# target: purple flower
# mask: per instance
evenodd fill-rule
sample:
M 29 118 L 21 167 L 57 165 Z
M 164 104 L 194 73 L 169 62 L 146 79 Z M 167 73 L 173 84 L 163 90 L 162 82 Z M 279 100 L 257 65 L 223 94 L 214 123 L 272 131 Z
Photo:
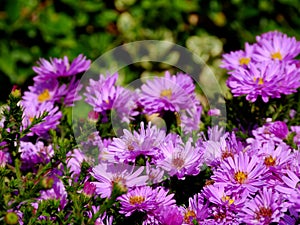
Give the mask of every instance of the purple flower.
M 139 113 L 135 109 L 137 108 L 136 101 L 138 97 L 136 92 L 133 92 L 122 87 L 115 85 L 118 77 L 117 73 L 110 76 L 105 77 L 105 76 L 101 74 L 98 81 L 90 79 L 89 84 L 86 88 L 86 92 L 84 94 L 86 97 L 85 101 L 92 106 L 94 111 L 105 114 L 106 110 L 114 110 L 116 118 L 113 119 L 115 123 L 119 121 L 129 123 L 132 118 Z
M 67 161 L 66 159 L 67 166 L 72 174 L 72 178 L 76 180 L 75 181 L 77 180 L 80 174 L 81 170 L 81 165 L 83 161 L 87 161 L 87 158 L 82 151 L 78 149 L 74 149 L 73 152 L 69 152 L 67 155 Z
M 112 225 L 113 223 L 113 216 L 108 216 L 105 211 L 103 214 L 98 217 L 95 221 L 94 225 Z M 92 211 L 88 211 L 87 214 L 87 216 L 91 219 L 92 219 L 94 214 L 95 214 L 100 211 L 100 206 L 96 206 L 92 205 Z
M 245 43 L 245 51 L 241 50 L 236 51 L 225 54 L 223 54 L 223 56 L 222 63 L 220 67 L 229 70 L 234 70 L 240 67 L 244 67 L 246 68 L 253 59 L 252 58 L 254 50 L 257 44 L 251 45 L 249 43 Z
M 31 123 L 33 121 L 34 117 L 38 118 L 41 117 L 44 112 L 47 112 L 48 114 L 43 120 L 42 122 L 35 125 L 30 129 L 32 131 L 27 135 L 32 135 L 34 134 L 39 135 L 43 135 L 49 131 L 51 129 L 55 129 L 60 122 L 59 120 L 61 119 L 62 115 L 57 106 L 55 106 L 50 102 L 44 102 L 39 105 L 25 105 L 23 115 L 23 129 L 27 128 Z
M 264 187 L 254 198 L 249 201 L 246 201 L 245 205 L 242 210 L 238 215 L 242 222 L 249 224 L 263 224 L 268 225 L 273 222 L 279 222 L 281 217 L 283 217 L 284 213 L 287 209 L 287 204 L 284 203 L 279 193 L 270 188 Z
M 21 154 L 22 165 L 22 169 L 33 169 L 33 170 L 39 166 L 36 164 L 47 164 L 54 155 L 54 151 L 51 145 L 47 146 L 45 146 L 43 142 L 39 141 L 35 144 L 34 144 L 30 142 L 25 142 L 21 141 L 20 143 L 20 147 L 19 151 Z
M 22 104 L 27 106 L 28 107 L 32 106 L 33 105 L 38 105 L 44 102 L 49 102 L 53 103 L 57 102 L 60 103 L 61 99 L 66 93 L 67 92 L 65 84 L 61 85 L 60 86 L 58 81 L 54 79 L 50 79 L 42 82 L 41 83 L 35 82 L 34 86 L 31 86 L 27 89 L 30 89 L 24 93 Z
M 274 143 L 270 142 L 265 144 L 264 144 L 257 153 L 258 158 L 261 158 L 267 168 L 271 171 L 277 176 L 279 174 L 277 173 L 282 174 L 284 169 L 288 168 L 290 163 L 293 156 L 290 149 L 287 145 L 283 144 L 279 145 L 280 146 L 275 147 Z M 275 179 L 274 177 L 272 180 Z
M 117 72 L 116 74 L 109 76 L 105 77 L 103 74 L 99 75 L 99 80 L 97 81 L 90 79 L 89 82 L 89 86 L 86 87 L 86 92 L 83 94 L 87 97 L 85 101 L 93 107 L 95 112 L 103 112 L 107 110 L 111 110 L 116 99 L 120 93 L 121 91 L 121 87 L 117 86 L 115 86 L 118 76 Z
M 196 194 L 192 197 L 189 198 L 189 203 L 188 207 L 182 206 L 179 208 L 183 217 L 183 224 L 190 225 L 194 224 L 193 223 L 193 220 L 195 220 L 199 223 L 200 223 L 206 219 L 208 215 L 208 204 L 204 203 L 204 200 L 201 194 L 199 193 L 197 194 Z
M 284 139 L 286 139 L 289 132 L 288 127 L 285 122 L 279 121 L 271 122 L 271 119 L 267 119 L 267 123 L 265 124 L 261 127 L 259 127 L 254 130 L 252 130 L 252 135 L 254 136 L 254 140 L 253 138 L 248 138 L 247 141 L 248 143 L 252 143 L 256 141 L 260 144 L 262 144 L 267 143 L 271 141 L 277 144 L 282 144 Z
M 160 210 L 159 216 L 159 220 L 162 225 L 182 225 L 183 221 L 183 217 L 177 206 L 164 206 L 166 207 L 161 207 Z
M 139 167 L 138 169 L 134 171 L 135 166 L 131 166 L 124 164 L 118 164 L 116 165 L 112 164 L 108 164 L 103 162 L 93 168 L 91 174 L 97 181 L 92 182 L 96 187 L 96 193 L 100 195 L 102 199 L 103 198 L 110 197 L 114 184 L 122 191 L 127 191 L 130 187 L 141 186 L 146 185 L 148 178 L 147 176 L 141 175 L 144 169 L 143 167 Z
M 88 181 L 87 180 L 84 184 L 84 186 L 82 192 L 85 196 L 89 197 L 89 198 L 93 196 L 96 190 L 96 186 L 92 183 Z
M 287 63 L 283 62 L 279 63 L 270 61 L 272 62 L 265 62 L 253 64 L 249 64 L 249 69 L 239 68 L 231 72 L 231 74 L 227 81 L 227 84 L 230 89 L 235 97 L 237 96 L 246 95 L 246 99 L 249 101 L 254 102 L 257 100 L 258 96 L 261 96 L 264 102 L 268 102 L 269 98 L 280 98 L 280 95 L 283 94 L 287 95 L 296 92 L 298 87 L 300 86 L 300 74 L 298 70 L 295 65 L 291 65 Z
M 89 69 L 91 61 L 90 60 L 86 60 L 86 57 L 81 54 L 73 60 L 71 64 L 70 64 L 68 59 L 66 56 L 62 59 L 58 58 L 52 58 L 48 61 L 44 59 L 40 59 L 40 60 L 37 64 L 39 65 L 32 68 L 38 74 L 34 79 L 35 81 L 40 82 L 46 81 L 53 78 L 63 77 L 67 77 L 72 76 L 85 71 Z
M 9 158 L 9 156 L 7 152 L 0 150 L 0 168 L 4 168 L 8 162 Z
M 168 141 L 160 145 L 160 149 L 163 154 L 163 158 L 158 161 L 157 165 L 168 172 L 170 176 L 176 175 L 180 179 L 184 179 L 184 175 L 195 175 L 199 174 L 201 165 L 203 164 L 203 153 L 201 149 L 197 147 L 193 147 L 190 139 L 185 144 L 181 143 L 182 144 L 175 143 L 171 141 Z
M 141 186 L 143 187 L 138 187 L 129 191 L 129 192 L 117 198 L 120 201 L 121 205 L 120 213 L 125 215 L 126 216 L 130 216 L 133 212 L 137 211 L 144 212 L 148 212 L 153 210 L 157 208 L 158 205 L 156 201 L 156 193 L 151 187 L 147 186 Z
M 57 176 L 54 176 L 52 177 L 54 182 L 52 188 L 45 190 L 40 191 L 40 195 L 39 200 L 44 200 L 53 199 L 60 200 L 60 204 L 58 210 L 59 211 L 63 210 L 67 203 L 67 193 L 65 187 L 63 183 Z
M 233 157 L 229 157 L 221 162 L 220 166 L 214 173 L 212 179 L 217 183 L 221 185 L 225 185 L 229 189 L 234 192 L 242 192 L 246 190 L 251 193 L 255 193 L 256 191 L 264 186 L 266 182 L 265 179 L 266 179 L 265 174 L 267 169 L 262 162 L 260 162 L 258 158 L 254 155 L 250 156 L 246 153 L 240 152 Z
M 114 138 L 112 142 L 108 147 L 108 153 L 113 154 L 116 159 L 121 162 L 134 162 L 137 157 L 142 155 L 144 156 L 148 156 L 151 158 L 157 159 L 160 153 L 158 147 L 163 140 L 166 134 L 164 130 L 160 130 L 155 126 L 151 126 L 151 123 L 148 124 L 147 128 L 144 127 L 144 123 L 142 121 L 139 131 L 135 131 L 132 133 L 124 128 L 124 135 L 119 138 Z
M 144 112 L 148 114 L 159 113 L 166 111 L 178 112 L 183 109 L 187 109 L 194 101 L 195 97 L 194 91 L 195 87 L 192 80 L 190 76 L 185 74 L 180 73 L 176 75 L 171 76 L 167 71 L 164 77 L 156 77 L 152 80 L 148 80 L 141 88 L 141 96 L 139 100 L 140 104 L 144 107 Z
M 254 60 L 258 62 L 276 60 L 280 61 L 283 60 L 290 60 L 296 57 L 300 53 L 299 42 L 298 43 L 295 37 L 288 37 L 287 35 L 277 31 L 273 32 L 269 32 L 264 34 L 257 38 L 258 43 L 254 53 L 253 56 Z

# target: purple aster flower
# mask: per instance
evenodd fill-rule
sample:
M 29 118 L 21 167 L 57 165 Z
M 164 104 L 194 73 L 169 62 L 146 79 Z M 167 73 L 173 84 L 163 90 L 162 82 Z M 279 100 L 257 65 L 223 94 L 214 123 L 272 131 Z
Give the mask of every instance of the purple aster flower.
M 83 94 L 87 97 L 85 101 L 93 107 L 95 112 L 103 112 L 107 110 L 111 110 L 116 99 L 119 95 L 121 91 L 121 87 L 115 85 L 118 77 L 118 76 L 117 72 L 116 74 L 109 76 L 105 77 L 104 75 L 100 74 L 99 76 L 99 80 L 96 81 L 91 79 L 89 81 L 89 86 L 86 87 L 86 92 Z
M 178 209 L 180 210 L 183 217 L 183 224 L 188 225 L 192 225 L 193 223 L 194 225 L 193 220 L 195 220 L 199 223 L 201 223 L 207 218 L 208 214 L 208 204 L 204 203 L 204 200 L 201 194 L 199 193 L 197 194 L 196 194 L 192 197 L 189 198 L 189 203 L 188 207 L 182 206 Z
M 163 224 L 160 222 L 160 215 L 162 207 L 166 207 L 169 208 L 175 206 L 176 201 L 173 199 L 174 195 L 175 194 L 169 194 L 169 191 L 160 186 L 154 189 L 153 190 L 153 195 L 155 196 L 155 200 L 156 208 L 155 208 L 152 210 L 147 212 L 146 218 L 143 222 L 143 225 L 159 225 Z
M 245 43 L 245 49 L 244 51 L 242 50 L 235 51 L 225 54 L 222 55 L 222 64 L 219 66 L 228 70 L 232 70 L 236 69 L 240 67 L 244 67 L 246 68 L 253 59 L 252 58 L 254 50 L 257 44 L 251 45 L 249 43 Z
M 287 210 L 287 204 L 284 203 L 280 194 L 272 189 L 265 187 L 250 201 L 246 201 L 245 205 L 242 210 L 238 215 L 242 222 L 249 224 L 263 224 L 268 225 L 273 222 L 279 222 L 282 217 Z
M 117 78 L 119 77 L 117 73 L 110 76 L 105 77 L 105 76 L 101 74 L 98 81 L 90 79 L 89 84 L 86 88 L 86 92 L 84 94 L 86 97 L 85 101 L 92 106 L 94 111 L 105 114 L 106 110 L 112 110 L 116 114 L 111 114 L 116 117 L 113 118 L 115 123 L 118 123 L 119 121 L 129 123 L 132 118 L 138 114 L 136 110 L 137 106 L 136 102 L 138 97 L 136 92 L 131 91 L 124 88 L 116 85 Z
M 161 144 L 160 149 L 163 155 L 162 159 L 158 160 L 157 165 L 168 172 L 171 177 L 175 175 L 180 179 L 184 179 L 184 175 L 195 175 L 199 174 L 201 165 L 203 164 L 203 150 L 198 147 L 192 147 L 192 141 L 188 140 L 186 144 L 180 144 L 169 141 Z
M 92 183 L 96 185 L 96 194 L 100 194 L 101 198 L 110 197 L 114 184 L 122 191 L 127 191 L 130 187 L 141 186 L 146 185 L 148 178 L 147 176 L 141 175 L 144 169 L 143 167 L 139 167 L 138 169 L 134 171 L 135 166 L 131 166 L 124 164 L 119 164 L 115 165 L 113 164 L 108 164 L 103 162 L 93 168 L 91 174 L 97 181 Z
M 282 174 L 284 170 L 288 168 L 291 162 L 293 155 L 290 149 L 287 145 L 283 144 L 279 145 L 276 148 L 273 142 L 268 142 L 270 143 L 263 144 L 262 148 L 259 149 L 257 153 L 258 158 L 259 158 L 263 161 L 265 165 L 269 170 L 269 171 L 274 173 L 275 176 L 279 175 L 277 174 Z
M 159 182 L 163 181 L 164 177 L 164 170 L 161 169 L 161 168 L 151 165 L 147 160 L 146 165 L 146 173 L 148 177 L 149 178 L 148 183 L 152 184 L 161 183 Z
M 67 193 L 63 183 L 57 176 L 53 176 L 52 178 L 54 182 L 52 188 L 45 190 L 41 190 L 39 200 L 43 200 L 52 199 L 60 200 L 60 204 L 58 210 L 59 211 L 63 210 L 67 203 Z
M 243 150 L 243 146 L 241 142 L 239 142 L 236 138 L 235 133 L 231 132 L 233 133 L 226 133 L 222 136 L 220 137 L 218 141 L 208 140 L 201 143 L 204 149 L 204 162 L 208 165 L 214 167 L 216 167 L 220 165 L 221 161 L 229 157 L 232 157 L 239 152 Z
M 64 105 L 70 107 L 74 106 L 74 102 L 77 101 L 81 100 L 82 97 L 79 95 L 79 91 L 82 89 L 83 85 L 81 83 L 80 85 L 80 80 L 76 80 L 76 79 L 77 78 L 73 77 L 66 88 L 66 90 L 63 97 L 64 97 L 63 102 Z
M 290 60 L 296 57 L 300 52 L 299 43 L 296 39 L 295 37 L 289 37 L 285 34 L 281 33 L 277 31 L 278 32 L 269 32 L 257 38 L 258 43 L 254 53 L 253 56 L 254 60 L 258 62 L 276 60 L 280 60 L 278 61 L 285 60 Z
M 121 205 L 120 213 L 125 215 L 126 216 L 130 216 L 133 212 L 137 211 L 144 212 L 148 212 L 153 210 L 157 208 L 158 205 L 156 201 L 156 193 L 151 187 L 147 186 L 141 186 L 143 187 L 138 187 L 131 190 L 130 189 L 128 193 L 126 193 L 116 199 L 120 201 Z
M 108 147 L 108 151 L 113 154 L 116 159 L 121 162 L 134 162 L 137 157 L 141 155 L 156 159 L 160 154 L 158 146 L 162 143 L 166 134 L 164 130 L 160 130 L 155 126 L 151 126 L 151 123 L 148 124 L 147 128 L 144 127 L 144 123 L 142 121 L 139 131 L 133 131 L 133 133 L 125 129 L 123 131 L 124 135 L 119 138 L 113 138 L 112 143 Z
M 286 139 L 289 132 L 286 123 L 279 121 L 272 122 L 271 119 L 267 119 L 267 123 L 265 124 L 261 127 L 259 127 L 254 130 L 252 130 L 252 134 L 255 138 L 248 138 L 246 142 L 251 143 L 257 142 L 261 145 L 265 143 L 267 143 L 271 141 L 277 144 L 282 144 L 284 139 Z
M 224 207 L 231 211 L 231 212 L 236 213 L 242 208 L 246 200 L 247 196 L 247 192 L 237 193 L 231 192 L 231 190 L 230 189 L 226 190 L 224 185 L 220 185 L 215 183 L 215 184 L 205 186 L 202 192 L 203 197 L 216 206 L 220 207 Z
M 220 167 L 213 173 L 212 179 L 217 183 L 221 185 L 225 185 L 229 189 L 234 192 L 242 192 L 246 190 L 251 193 L 255 193 L 259 189 L 265 185 L 266 181 L 266 176 L 265 174 L 267 170 L 263 163 L 254 155 L 250 156 L 246 153 L 240 152 L 233 157 L 229 157 L 221 162 Z
M 114 123 L 118 123 L 119 121 L 123 123 L 130 123 L 130 120 L 133 120 L 135 115 L 136 117 L 139 113 L 137 110 L 137 105 L 138 95 L 137 91 L 133 91 L 120 87 L 120 92 L 116 99 L 115 100 L 113 107 L 113 109 L 115 113 L 115 117 L 113 117 L 113 119 Z
M 184 109 L 188 109 L 191 104 L 195 100 L 195 95 L 194 91 L 195 87 L 191 78 L 189 75 L 180 73 L 176 75 L 171 76 L 167 71 L 164 77 L 156 77 L 152 80 L 148 80 L 141 88 L 141 96 L 139 100 L 140 104 L 144 107 L 144 112 L 148 114 L 160 113 L 164 111 L 180 112 L 180 110 Z
M 61 85 L 60 86 L 58 81 L 53 79 L 49 79 L 40 83 L 35 82 L 34 86 L 30 86 L 28 89 L 30 90 L 24 93 L 22 104 L 27 106 L 27 107 L 40 104 L 44 102 L 52 102 L 50 103 L 60 102 L 62 97 L 66 94 L 66 86 L 65 84 Z
M 276 186 L 275 189 L 276 190 L 284 195 L 285 198 L 292 207 L 292 209 L 300 213 L 300 190 L 299 185 L 300 179 L 293 171 L 287 170 L 285 175 L 281 177 L 282 181 L 282 184 Z
M 186 134 L 191 133 L 194 131 L 199 131 L 200 127 L 201 120 L 202 106 L 201 106 L 199 101 L 195 99 L 193 103 L 190 106 L 190 107 L 185 110 L 182 110 L 180 113 L 180 124 L 182 131 Z
M 66 159 L 67 166 L 72 174 L 72 178 L 76 180 L 75 181 L 77 180 L 80 174 L 81 170 L 81 165 L 83 161 L 88 161 L 86 156 L 84 154 L 80 149 L 74 149 L 73 151 L 68 153 L 67 156 L 67 161 Z
M 41 117 L 44 112 L 47 112 L 48 114 L 41 123 L 39 123 L 35 125 L 30 129 L 31 131 L 32 132 L 27 135 L 32 135 L 34 134 L 39 135 L 43 135 L 49 131 L 51 129 L 55 129 L 60 122 L 61 116 L 62 118 L 62 114 L 59 110 L 57 106 L 56 108 L 51 102 L 44 102 L 39 105 L 26 106 L 25 104 L 23 115 L 23 129 L 27 128 L 31 123 L 33 121 L 34 117 L 38 118 Z
M 163 225 L 182 225 L 183 221 L 183 217 L 177 206 L 169 206 L 167 207 L 165 206 L 160 208 L 159 219 L 160 223 Z
M 298 70 L 295 65 L 290 65 L 284 62 L 280 63 L 274 62 L 261 62 L 263 63 L 249 64 L 249 69 L 239 68 L 233 71 L 227 81 L 228 86 L 235 97 L 237 96 L 246 95 L 246 99 L 252 102 L 256 101 L 258 96 L 261 96 L 264 102 L 268 102 L 269 98 L 280 98 L 280 94 L 284 94 L 287 95 L 296 92 L 298 87 L 300 86 L 299 77 L 300 74 Z
M 20 147 L 19 152 L 21 153 L 22 167 L 23 170 L 29 169 L 36 170 L 39 165 L 36 164 L 47 164 L 54 155 L 54 151 L 51 145 L 47 146 L 45 146 L 43 142 L 39 141 L 35 144 L 34 144 L 30 142 L 25 142 L 21 141 L 20 143 Z
M 90 60 L 86 60 L 86 57 L 81 54 L 73 60 L 71 64 L 70 64 L 69 60 L 66 56 L 62 59 L 58 58 L 52 58 L 48 61 L 44 59 L 40 59 L 40 60 L 37 64 L 39 65 L 32 68 L 38 74 L 34 79 L 35 81 L 40 82 L 46 81 L 53 78 L 63 77 L 67 77 L 72 76 L 85 71 L 89 69 L 91 61 Z

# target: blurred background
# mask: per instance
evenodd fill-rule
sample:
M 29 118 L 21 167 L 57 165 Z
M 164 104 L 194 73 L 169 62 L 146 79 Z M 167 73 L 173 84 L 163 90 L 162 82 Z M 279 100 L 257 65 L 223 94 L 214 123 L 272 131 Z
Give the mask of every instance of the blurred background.
M 254 42 L 256 35 L 272 30 L 279 30 L 300 40 L 300 0 L 269 0 L 253 1 L 231 0 L 175 0 L 171 1 L 163 0 L 48 0 L 41 1 L 35 0 L 0 0 L 0 83 L 1 87 L 0 96 L 0 101 L 4 101 L 7 97 L 13 84 L 17 84 L 24 91 L 32 82 L 33 73 L 32 68 L 40 58 L 60 57 L 67 56 L 71 60 L 81 53 L 93 61 L 108 50 L 125 43 L 140 40 L 145 40 L 149 39 L 170 41 L 189 49 L 201 57 L 213 70 L 220 82 L 225 80 L 225 71 L 219 68 L 220 61 L 222 53 L 242 49 L 245 42 Z M 140 75 L 136 72 L 154 71 L 160 68 L 141 65 L 127 71 L 127 83 Z

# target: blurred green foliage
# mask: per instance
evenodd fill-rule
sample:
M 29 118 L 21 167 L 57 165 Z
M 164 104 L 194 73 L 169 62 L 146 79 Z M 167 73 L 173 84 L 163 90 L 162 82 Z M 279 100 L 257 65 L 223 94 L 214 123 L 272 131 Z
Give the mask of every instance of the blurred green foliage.
M 1 100 L 6 99 L 13 83 L 23 87 L 30 85 L 31 78 L 34 74 L 31 68 L 39 58 L 62 57 L 66 54 L 71 60 L 81 53 L 94 60 L 108 50 L 127 42 L 150 39 L 159 40 L 167 40 L 188 48 L 203 58 L 207 64 L 211 66 L 220 79 L 224 76 L 224 71 L 218 68 L 222 52 L 227 52 L 243 48 L 244 42 L 254 42 L 255 36 L 264 32 L 276 29 L 300 39 L 300 2 L 296 0 L 269 0 L 253 1 L 231 0 L 175 0 L 171 1 L 163 0 L 76 0 L 1 0 L 0 9 L 0 64 Z

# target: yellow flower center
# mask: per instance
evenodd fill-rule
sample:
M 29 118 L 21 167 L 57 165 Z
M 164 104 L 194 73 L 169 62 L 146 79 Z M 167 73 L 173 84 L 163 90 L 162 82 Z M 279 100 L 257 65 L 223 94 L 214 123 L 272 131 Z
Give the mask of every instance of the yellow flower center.
M 248 65 L 251 59 L 248 57 L 243 57 L 239 59 L 239 64 L 242 65 Z
M 132 205 L 140 204 L 144 202 L 145 200 L 146 199 L 142 196 L 131 196 L 129 199 L 129 203 Z
M 278 52 L 280 51 L 276 52 L 272 54 L 271 53 L 271 58 L 275 60 L 275 59 L 282 60 L 282 56 L 280 52 Z
M 260 85 L 264 84 L 263 78 L 260 77 L 258 81 L 258 85 Z M 255 83 L 257 81 L 257 77 L 254 77 L 253 80 Z
M 272 166 L 274 166 L 276 163 L 276 158 L 271 157 L 273 156 L 269 156 L 264 159 L 264 163 L 267 167 Z
M 229 205 L 233 204 L 234 203 L 234 199 L 231 199 L 230 196 L 223 196 L 222 199 L 223 203 L 224 202 L 228 201 Z
M 239 171 L 235 173 L 234 177 L 237 182 L 241 184 L 243 184 L 247 178 L 248 177 L 247 173 Z
M 189 224 L 192 220 L 196 218 L 196 214 L 195 213 L 193 210 L 187 209 L 187 210 L 184 215 L 184 223 L 185 223 Z
M 166 97 L 170 99 L 172 96 L 172 90 L 170 89 L 165 89 L 161 91 L 160 96 L 161 97 Z
M 39 102 L 43 102 L 48 100 L 52 98 L 51 97 L 48 89 L 46 89 L 39 95 L 38 96 L 38 100 Z

